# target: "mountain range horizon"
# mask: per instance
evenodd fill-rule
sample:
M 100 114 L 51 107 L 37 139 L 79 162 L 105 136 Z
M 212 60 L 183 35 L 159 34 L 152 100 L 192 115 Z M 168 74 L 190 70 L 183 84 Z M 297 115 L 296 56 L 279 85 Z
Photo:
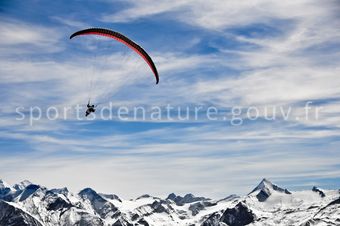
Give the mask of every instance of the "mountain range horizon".
M 145 194 L 133 199 L 125 200 L 114 194 L 106 194 L 98 192 L 90 188 L 85 188 L 76 194 L 69 191 L 66 187 L 49 189 L 40 185 L 34 184 L 27 180 L 17 183 L 12 186 L 0 179 L 0 225 L 48 226 L 57 225 L 65 226 L 78 225 L 121 226 L 184 225 L 191 226 L 195 225 L 206 226 L 214 226 L 231 225 L 235 226 L 248 225 L 299 225 L 303 226 L 318 225 L 337 225 L 340 221 L 340 190 L 325 190 L 315 186 L 305 191 L 290 191 L 275 184 L 264 177 L 258 185 L 245 196 L 240 196 L 233 194 L 217 200 L 196 196 L 190 193 L 182 196 L 171 193 L 164 199 Z

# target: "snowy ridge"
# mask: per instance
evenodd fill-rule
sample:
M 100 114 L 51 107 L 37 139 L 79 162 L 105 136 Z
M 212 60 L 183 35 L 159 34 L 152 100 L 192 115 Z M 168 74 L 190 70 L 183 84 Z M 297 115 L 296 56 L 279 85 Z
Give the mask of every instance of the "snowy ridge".
M 325 190 L 314 187 L 310 190 L 295 192 L 291 192 L 272 183 L 264 178 L 247 196 L 243 197 L 232 195 L 220 200 L 214 200 L 203 197 L 197 197 L 191 194 L 180 196 L 172 193 L 165 199 L 155 197 L 148 195 L 143 195 L 133 200 L 124 200 L 113 194 L 102 194 L 90 188 L 85 188 L 77 194 L 70 193 L 67 188 L 51 189 L 26 181 L 11 186 L 0 179 L 0 225 L 20 225 L 53 226 L 57 225 L 64 226 L 78 225 L 105 226 L 111 225 L 116 226 L 192 226 L 196 225 L 207 226 L 219 226 L 228 225 L 232 226 L 247 225 L 297 225 L 301 226 L 322 225 L 340 225 L 340 195 L 339 190 Z

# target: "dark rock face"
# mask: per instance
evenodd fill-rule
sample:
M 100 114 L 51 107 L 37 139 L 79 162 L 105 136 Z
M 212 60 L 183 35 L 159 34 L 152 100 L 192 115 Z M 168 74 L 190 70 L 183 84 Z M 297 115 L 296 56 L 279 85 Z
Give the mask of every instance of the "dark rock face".
M 196 216 L 199 212 L 205 208 L 205 206 L 200 202 L 192 204 L 189 206 L 189 209 L 192 213 L 193 216 Z
M 189 210 L 191 211 L 193 216 L 197 215 L 200 211 L 205 209 L 207 207 L 213 206 L 217 204 L 215 203 L 214 203 L 206 201 L 200 201 L 202 202 L 197 202 L 192 204 L 189 206 Z
M 193 202 L 209 200 L 209 199 L 202 197 L 195 197 L 195 196 L 191 194 L 187 194 L 183 197 L 179 196 L 177 196 L 173 193 L 172 193 L 165 199 L 174 201 L 177 205 L 181 206 L 187 203 L 191 203 Z
M 149 226 L 148 222 L 146 220 L 142 219 L 141 218 L 138 222 L 139 225 L 144 226 Z
M 259 202 L 263 202 L 267 200 L 267 199 L 271 194 L 270 190 L 266 189 L 262 189 L 256 196 Z
M 140 216 L 137 214 L 133 214 L 131 218 L 132 221 L 136 221 Z
M 171 195 L 170 193 L 166 199 L 169 199 L 175 201 L 175 199 L 178 197 L 173 193 L 171 193 Z
M 112 226 L 134 226 L 134 225 L 130 223 L 125 220 L 121 219 L 117 220 Z
M 0 197 L 3 198 L 1 197 L 6 197 L 11 191 L 11 189 L 6 187 L 7 188 L 1 188 L 0 191 Z
M 67 197 L 69 192 L 67 188 L 64 188 L 60 189 L 53 189 L 46 191 L 43 201 L 44 201 L 47 203 L 46 208 L 48 211 L 54 210 L 52 211 L 63 210 L 67 210 L 74 206 L 72 204 Z
M 71 208 L 73 205 L 71 203 L 67 202 L 63 199 L 59 197 L 57 197 L 57 198 L 52 201 L 54 202 L 49 203 L 47 207 L 47 209 L 48 211 L 53 210 L 53 211 L 67 209 Z
M 27 186 L 22 193 L 19 201 L 23 201 L 36 192 L 40 187 L 39 185 L 31 184 Z
M 273 188 L 275 191 L 284 192 L 286 194 L 293 194 L 291 192 L 286 189 L 281 188 L 274 184 L 272 184 Z
M 72 204 L 68 199 L 67 196 L 69 192 L 67 188 L 63 188 L 59 189 L 53 189 L 46 191 L 45 195 L 42 200 L 42 201 L 46 202 L 46 209 L 49 211 L 67 210 L 74 206 Z
M 4 189 L 0 189 L 0 198 L 1 200 L 10 201 L 12 199 L 13 195 L 12 196 L 10 188 L 2 188 Z
M 251 223 L 255 220 L 255 216 L 252 212 L 244 203 L 240 202 L 234 207 L 235 208 L 225 210 L 220 220 L 220 221 L 225 223 L 230 226 L 241 226 L 246 225 Z
M 46 192 L 47 194 L 51 193 L 52 194 L 62 194 L 66 196 L 68 195 L 69 191 L 65 186 L 64 188 L 56 189 L 58 188 L 54 189 L 51 189 Z
M 155 201 L 151 204 L 151 208 L 155 211 L 152 212 L 157 213 L 165 213 L 170 214 L 169 209 L 171 209 L 171 207 L 167 205 L 167 203 L 166 202 L 161 200 L 162 201 Z
M 194 195 L 190 194 L 186 194 L 183 198 L 182 202 L 185 203 L 190 203 L 198 201 L 205 200 L 205 198 L 201 197 L 195 197 Z
M 30 215 L 19 209 L 5 202 L 0 200 L 0 225 L 3 226 L 43 226 L 40 222 Z
M 315 186 L 312 188 L 312 191 L 319 193 L 319 195 L 323 198 L 326 196 L 324 192 L 319 189 Z
M 212 213 L 214 214 L 210 215 L 208 219 L 203 222 L 201 226 L 219 226 L 220 224 L 220 219 L 221 215 L 217 213 Z
M 4 181 L 0 179 L 0 198 L 1 200 L 10 201 L 12 198 L 14 194 L 13 193 L 13 192 L 9 186 L 8 188 L 8 186 Z
M 149 198 L 153 197 L 148 194 L 145 194 L 140 196 L 137 198 L 137 200 L 145 198 Z

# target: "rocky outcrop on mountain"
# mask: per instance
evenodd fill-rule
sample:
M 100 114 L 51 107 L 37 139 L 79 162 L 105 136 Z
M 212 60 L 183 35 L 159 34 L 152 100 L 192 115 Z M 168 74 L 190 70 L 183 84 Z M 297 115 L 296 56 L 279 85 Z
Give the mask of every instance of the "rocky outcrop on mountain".
M 226 209 L 221 218 L 220 221 L 226 223 L 227 225 L 234 226 L 246 225 L 251 223 L 255 220 L 255 216 L 253 213 L 243 202 L 239 202 L 234 208 L 230 208 Z
M 313 186 L 312 191 L 317 192 L 322 198 L 325 197 L 325 193 L 321 190 L 315 186 Z
M 220 214 L 216 212 L 216 213 L 211 214 L 201 225 L 202 226 L 220 226 L 220 222 L 221 214 Z
M 14 206 L 4 201 L 0 200 L 0 225 L 7 226 L 43 226 L 43 224 L 41 223 L 36 219 L 28 213 L 27 213 L 21 209 Z
M 5 200 L 10 200 L 12 198 L 14 191 L 7 183 L 2 180 L 0 180 L 0 199 Z
M 177 205 L 181 206 L 187 203 L 192 203 L 198 201 L 202 201 L 209 200 L 209 199 L 202 197 L 196 197 L 192 194 L 186 194 L 184 197 L 175 195 L 176 194 L 172 193 L 165 199 L 174 201 Z
M 193 216 L 197 215 L 198 213 L 207 208 L 213 206 L 217 205 L 217 203 L 215 202 L 203 201 L 200 201 L 190 204 L 189 208 L 188 208 L 191 212 Z

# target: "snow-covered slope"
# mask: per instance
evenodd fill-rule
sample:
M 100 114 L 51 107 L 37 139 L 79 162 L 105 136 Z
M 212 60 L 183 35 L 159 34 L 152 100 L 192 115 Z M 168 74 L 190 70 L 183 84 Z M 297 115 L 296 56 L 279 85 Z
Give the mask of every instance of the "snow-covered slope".
M 26 181 L 11 186 L 0 179 L 0 226 L 23 226 L 27 225 L 46 226 L 58 225 L 63 226 L 76 225 L 102 226 L 106 225 L 123 226 L 148 226 L 192 226 L 196 225 L 209 226 L 219 226 L 228 225 L 232 226 L 245 225 L 299 225 L 303 226 L 320 225 L 340 225 L 340 195 L 339 190 L 324 190 L 314 187 L 310 190 L 306 191 L 292 192 L 278 186 L 265 179 L 263 179 L 247 196 L 243 197 L 232 195 L 220 200 L 214 200 L 203 197 L 196 197 L 192 194 L 188 194 L 182 197 L 172 193 L 166 199 L 145 195 L 139 197 L 133 200 L 124 200 L 113 194 L 105 194 L 99 193 L 90 188 L 85 188 L 77 194 L 72 194 L 67 188 L 51 189 Z

